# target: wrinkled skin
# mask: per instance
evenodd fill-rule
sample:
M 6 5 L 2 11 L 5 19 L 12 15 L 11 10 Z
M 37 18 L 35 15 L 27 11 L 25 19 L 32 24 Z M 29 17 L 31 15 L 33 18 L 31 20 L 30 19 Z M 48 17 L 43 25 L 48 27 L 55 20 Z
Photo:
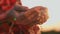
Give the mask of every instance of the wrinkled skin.
M 21 31 L 24 31 L 25 32 L 25 34 L 30 34 L 31 31 L 29 31 L 29 29 L 35 31 L 33 33 L 37 34 L 38 31 L 39 31 L 39 27 L 36 24 L 42 24 L 45 23 L 47 20 L 48 19 L 47 8 L 41 6 L 37 6 L 30 9 L 27 7 L 26 6 L 23 6 L 19 2 L 16 2 L 16 4 L 14 5 L 14 8 L 10 9 L 9 11 L 6 11 L 5 12 L 3 11 L 1 12 L 1 10 L 0 10 L 0 22 L 2 22 L 2 25 L 0 25 L 0 34 L 5 34 L 6 33 L 6 34 L 17 34 L 18 33 L 18 34 L 21 34 Z M 5 11 L 6 9 L 4 9 Z M 35 13 L 33 13 L 34 11 Z M 30 14 L 32 14 L 31 16 Z M 34 14 L 36 14 L 35 16 Z M 22 21 L 21 19 L 23 19 Z M 5 31 L 3 31 L 5 29 Z M 25 31 L 27 31 L 27 33 Z M 24 17 L 22 18 L 22 17 Z M 14 19 L 14 18 L 16 18 Z M 27 19 L 29 19 L 27 20 Z M 7 20 L 9 20 L 7 21 Z M 8 23 L 8 22 L 10 22 Z M 36 28 L 34 29 L 34 28 Z M 8 9 L 7 9 L 8 10 Z M 25 15 L 25 16 L 24 16 Z M 24 19 L 23 19 L 24 18 Z M 36 21 L 36 22 L 35 22 Z M 32 34 L 32 33 L 31 34 Z

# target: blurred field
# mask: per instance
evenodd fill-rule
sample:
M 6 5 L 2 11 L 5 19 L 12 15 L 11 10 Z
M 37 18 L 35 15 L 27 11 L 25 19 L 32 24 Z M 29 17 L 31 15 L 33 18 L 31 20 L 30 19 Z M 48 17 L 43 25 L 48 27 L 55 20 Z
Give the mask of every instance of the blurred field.
M 40 34 L 60 34 L 60 22 L 55 23 L 51 24 L 53 23 L 48 24 L 50 23 L 45 23 L 41 25 L 41 31 L 42 33 Z
M 50 24 L 46 23 L 41 25 L 41 29 L 43 32 L 46 31 L 51 31 L 51 30 L 59 32 L 60 30 L 60 23 L 56 23 L 52 24 L 53 23 Z
M 40 34 L 60 34 L 60 32 L 50 31 L 48 32 L 43 32 Z

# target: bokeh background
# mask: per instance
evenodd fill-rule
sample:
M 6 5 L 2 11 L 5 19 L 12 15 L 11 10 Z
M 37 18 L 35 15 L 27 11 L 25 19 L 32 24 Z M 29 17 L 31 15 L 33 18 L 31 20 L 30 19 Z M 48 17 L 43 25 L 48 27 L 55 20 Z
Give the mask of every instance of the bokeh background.
M 60 0 L 22 0 L 22 4 L 25 6 L 28 6 L 30 8 L 37 6 L 43 6 L 48 8 L 48 10 L 49 18 L 47 22 L 41 25 L 40 24 L 41 28 L 42 34 L 60 34 Z

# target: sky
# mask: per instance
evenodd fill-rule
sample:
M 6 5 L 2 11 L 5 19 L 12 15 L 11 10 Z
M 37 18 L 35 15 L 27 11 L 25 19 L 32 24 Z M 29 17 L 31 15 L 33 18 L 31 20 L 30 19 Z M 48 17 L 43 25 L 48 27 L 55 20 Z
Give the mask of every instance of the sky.
M 49 19 L 48 20 L 46 23 L 42 24 L 42 27 L 46 29 L 50 28 L 51 29 L 55 28 L 56 29 L 60 29 L 60 0 L 22 0 L 23 7 L 24 6 L 28 6 L 30 8 L 37 6 L 43 6 L 48 8 Z

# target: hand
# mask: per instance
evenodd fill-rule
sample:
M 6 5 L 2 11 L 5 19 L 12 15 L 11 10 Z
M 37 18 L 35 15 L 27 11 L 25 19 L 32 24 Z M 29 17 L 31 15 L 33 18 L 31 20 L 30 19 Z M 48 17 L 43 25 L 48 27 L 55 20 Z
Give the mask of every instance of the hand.
M 39 20 L 40 24 L 42 24 L 46 22 L 49 17 L 48 14 L 48 9 L 45 7 L 39 6 L 35 6 L 37 7 L 31 8 L 34 9 L 39 15 L 39 17 L 37 19 Z

